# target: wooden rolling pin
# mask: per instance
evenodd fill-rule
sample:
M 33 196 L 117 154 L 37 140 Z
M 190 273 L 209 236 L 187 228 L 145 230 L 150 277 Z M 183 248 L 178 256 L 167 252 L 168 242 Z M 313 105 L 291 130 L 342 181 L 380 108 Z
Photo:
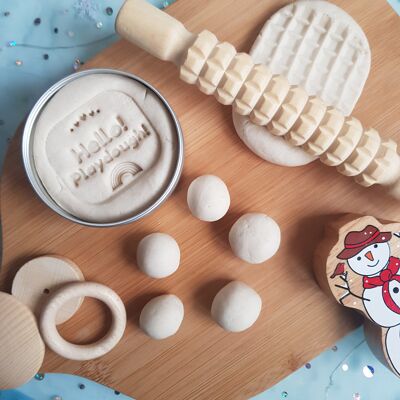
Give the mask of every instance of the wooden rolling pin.
M 364 129 L 359 121 L 353 117 L 346 117 L 338 110 L 332 107 L 327 107 L 318 97 L 309 97 L 303 88 L 296 86 L 291 86 L 285 77 L 278 75 L 272 75 L 267 65 L 255 64 L 248 54 L 238 53 L 232 45 L 226 42 L 219 42 L 214 34 L 206 30 L 197 35 L 190 32 L 177 20 L 143 0 L 126 0 L 117 17 L 116 30 L 120 35 L 160 59 L 173 62 L 180 68 L 180 78 L 189 84 L 196 84 L 202 92 L 209 95 L 213 94 L 220 103 L 233 106 L 235 112 L 241 115 L 248 115 L 251 121 L 257 125 L 266 126 L 271 133 L 282 136 L 295 146 L 300 146 L 313 156 L 318 156 L 324 164 L 336 167 L 341 174 L 354 177 L 356 182 L 365 187 L 377 184 L 387 187 L 395 198 L 400 199 L 400 158 L 397 152 L 397 144 L 391 140 L 383 140 L 375 129 Z

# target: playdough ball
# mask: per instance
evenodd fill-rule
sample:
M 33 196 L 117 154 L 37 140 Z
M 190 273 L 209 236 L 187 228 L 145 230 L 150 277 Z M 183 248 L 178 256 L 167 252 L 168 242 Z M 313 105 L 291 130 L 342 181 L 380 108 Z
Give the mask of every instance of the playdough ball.
M 174 238 L 167 234 L 161 233 L 154 233 L 146 236 L 140 241 L 137 250 L 137 263 L 142 272 L 153 278 L 164 278 L 174 273 L 179 266 L 180 260 L 180 250 L 178 245 Z
M 264 262 L 273 256 L 279 248 L 281 235 L 279 226 L 274 220 L 266 215 L 259 213 L 249 213 L 240 217 L 233 225 L 229 233 L 229 240 L 232 250 L 237 257 L 252 264 L 256 264 Z
M 182 322 L 184 315 L 184 307 L 182 301 L 175 295 L 167 294 L 169 295 L 162 295 L 154 298 L 145 305 L 140 315 L 140 327 L 147 335 L 154 339 L 164 339 L 173 335 L 177 332 Z
M 230 197 L 228 189 L 225 183 L 219 177 L 212 175 L 204 175 L 197 178 L 190 184 L 187 195 L 187 201 L 189 209 L 194 216 L 201 220 L 210 222 L 220 220 L 227 212 L 230 205 Z
M 260 313 L 262 305 L 262 300 L 256 291 L 244 283 L 237 281 L 233 281 L 222 288 L 215 297 L 212 304 L 211 313 L 214 320 L 224 329 L 231 332 L 240 332 L 246 330 L 254 324 Z

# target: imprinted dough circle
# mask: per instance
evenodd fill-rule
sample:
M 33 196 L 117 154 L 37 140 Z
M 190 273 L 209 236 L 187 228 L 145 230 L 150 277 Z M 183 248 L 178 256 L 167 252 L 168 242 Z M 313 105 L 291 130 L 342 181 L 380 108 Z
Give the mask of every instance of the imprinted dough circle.
M 267 65 L 273 74 L 283 74 L 290 84 L 302 86 L 310 96 L 316 95 L 322 99 L 326 105 L 336 107 L 346 115 L 351 113 L 362 91 L 370 70 L 371 56 L 368 41 L 362 29 L 353 18 L 340 8 L 328 1 L 313 0 L 309 1 L 294 1 L 278 10 L 265 24 L 254 43 L 249 53 L 255 63 Z M 300 147 L 293 147 L 284 137 L 271 135 L 267 127 L 261 127 L 252 123 L 247 116 L 242 116 L 233 112 L 233 120 L 236 131 L 244 143 L 258 156 L 268 161 L 279 165 L 290 166 L 304 165 L 315 159 Z
M 102 284 L 91 282 L 77 282 L 65 285 L 55 292 L 49 301 L 44 307 L 41 314 L 40 323 L 40 329 L 45 343 L 55 352 L 61 356 L 73 360 L 88 360 L 100 357 L 112 350 L 117 344 L 123 336 L 126 325 L 126 311 L 123 303 L 119 296 L 110 288 Z M 110 330 L 103 338 L 96 342 L 85 345 L 79 345 L 71 343 L 62 338 L 56 327 L 55 319 L 58 311 L 66 302 L 75 297 L 91 297 L 99 300 L 105 303 L 109 308 L 112 315 L 112 324 Z
M 30 309 L 27 307 L 15 297 L 7 293 L 0 292 L 0 390 L 15 388 L 24 384 L 32 378 L 38 371 L 42 364 L 45 351 L 45 347 L 40 335 L 35 318 Z
M 49 296 L 61 286 L 76 281 L 83 281 L 84 277 L 78 266 L 69 259 L 59 256 L 43 256 L 32 259 L 23 265 L 18 271 L 13 281 L 12 286 L 11 293 L 31 309 L 38 318 L 42 307 L 47 300 Z M 56 317 L 56 325 L 60 324 L 72 317 L 82 304 L 83 298 L 73 298 L 65 304 L 59 311 Z

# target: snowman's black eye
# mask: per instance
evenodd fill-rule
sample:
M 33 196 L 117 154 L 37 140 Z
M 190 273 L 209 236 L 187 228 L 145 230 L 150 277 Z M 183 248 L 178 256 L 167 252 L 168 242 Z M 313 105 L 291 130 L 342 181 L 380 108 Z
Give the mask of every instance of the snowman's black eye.
M 379 246 L 376 244 L 374 244 L 374 248 L 377 248 Z
M 395 294 L 399 293 L 399 288 L 398 287 L 394 287 L 393 290 L 393 291 Z
M 357 256 L 357 260 L 360 261 L 361 259 L 360 255 L 358 258 Z

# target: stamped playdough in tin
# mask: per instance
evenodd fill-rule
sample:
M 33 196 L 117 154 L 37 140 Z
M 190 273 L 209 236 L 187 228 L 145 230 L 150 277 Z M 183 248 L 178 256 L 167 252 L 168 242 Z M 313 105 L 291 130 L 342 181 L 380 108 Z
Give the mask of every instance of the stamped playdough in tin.
M 159 96 L 139 81 L 121 75 L 109 73 L 94 73 L 84 75 L 72 80 L 65 85 L 49 100 L 41 111 L 33 130 L 33 158 L 35 170 L 48 195 L 65 211 L 82 220 L 100 223 L 108 223 L 125 219 L 141 212 L 152 205 L 163 193 L 169 185 L 177 167 L 179 147 L 176 122 L 171 118 L 171 114 Z

